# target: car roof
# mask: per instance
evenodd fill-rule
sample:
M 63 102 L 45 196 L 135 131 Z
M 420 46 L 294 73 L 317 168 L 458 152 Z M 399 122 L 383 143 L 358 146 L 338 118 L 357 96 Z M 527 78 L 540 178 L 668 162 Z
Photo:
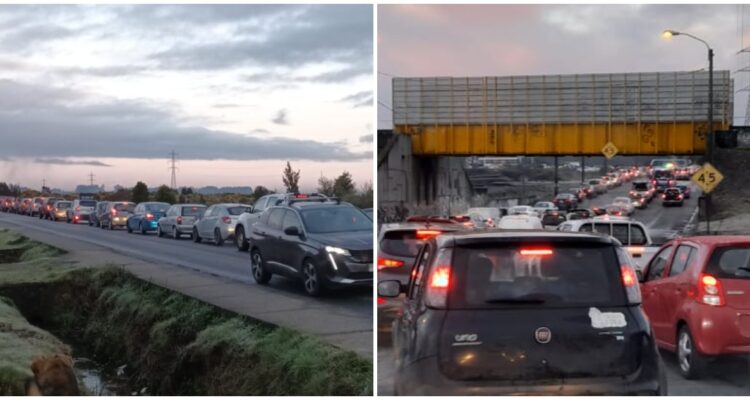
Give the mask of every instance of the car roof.
M 713 245 L 721 245 L 744 244 L 750 244 L 750 235 L 713 235 L 709 236 L 688 236 L 675 239 L 675 241 L 682 242 L 692 242 L 700 244 Z
M 380 229 L 385 232 L 396 231 L 407 231 L 423 229 L 436 229 L 456 231 L 457 230 L 464 230 L 468 229 L 462 224 L 458 223 L 430 223 L 408 222 L 403 222 L 401 223 L 391 223 L 383 224 Z
M 596 233 L 567 232 L 546 230 L 514 229 L 492 229 L 488 230 L 476 231 L 477 230 L 452 232 L 437 236 L 433 240 L 437 241 L 439 247 L 447 247 L 455 243 L 461 244 L 465 244 L 473 242 L 485 242 L 497 240 L 506 241 L 530 240 L 537 241 L 550 241 L 554 242 L 567 241 L 577 241 L 593 243 L 615 244 L 616 242 L 609 236 Z

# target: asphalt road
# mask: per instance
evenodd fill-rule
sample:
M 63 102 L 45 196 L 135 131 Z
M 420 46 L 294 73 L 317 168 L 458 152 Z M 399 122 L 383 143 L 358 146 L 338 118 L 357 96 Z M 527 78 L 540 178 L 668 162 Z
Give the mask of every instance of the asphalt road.
M 750 357 L 743 357 L 718 360 L 711 364 L 707 376 L 699 380 L 688 381 L 680 375 L 675 356 L 670 352 L 661 351 L 667 371 L 668 389 L 670 395 L 750 395 Z M 696 210 L 700 193 L 692 184 L 694 192 L 682 207 L 663 207 L 659 198 L 655 198 L 646 209 L 636 211 L 632 217 L 646 225 L 653 240 L 657 243 L 662 243 L 680 232 L 690 220 Z M 390 340 L 387 339 L 388 332 L 379 332 L 379 338 L 378 357 L 377 395 L 393 395 L 393 377 L 395 373 Z M 590 208 L 609 205 L 615 197 L 626 196 L 630 187 L 630 183 L 624 183 L 621 187 L 616 188 L 601 196 L 583 202 L 580 207 Z
M 306 295 L 301 282 L 274 276 L 268 285 L 264 287 L 256 284 L 251 275 L 250 268 L 250 258 L 247 252 L 239 252 L 231 242 L 219 247 L 210 242 L 194 243 L 186 236 L 180 240 L 174 240 L 170 238 L 157 238 L 154 232 L 144 236 L 138 233 L 128 234 L 124 229 L 112 231 L 91 227 L 86 224 L 68 224 L 64 222 L 55 222 L 14 214 L 0 213 L 0 223 L 22 233 L 34 232 L 55 235 L 56 239 L 64 238 L 71 241 L 80 241 L 119 254 L 147 262 L 158 264 L 167 264 L 205 273 L 207 282 L 211 275 L 221 277 L 239 283 L 253 291 L 254 297 L 262 297 L 269 303 L 292 300 L 306 304 L 308 308 L 327 310 L 326 323 L 346 325 L 346 329 L 371 331 L 372 322 L 373 298 L 371 288 L 355 288 L 333 291 L 318 298 L 313 298 Z M 96 260 L 106 264 L 106 259 Z M 306 318 L 303 313 L 299 318 Z

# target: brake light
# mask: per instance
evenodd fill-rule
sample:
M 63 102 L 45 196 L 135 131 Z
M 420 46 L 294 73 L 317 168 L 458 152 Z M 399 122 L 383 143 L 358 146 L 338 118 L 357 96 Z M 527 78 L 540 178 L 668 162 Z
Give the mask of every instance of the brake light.
M 181 225 L 183 223 L 183 219 L 182 216 L 178 216 L 176 219 L 176 223 L 179 225 Z
M 230 224 L 232 221 L 230 217 L 226 216 L 222 217 L 222 222 L 225 224 Z
M 300 199 L 307 199 L 309 196 L 305 194 L 297 194 L 295 197 L 295 198 Z
M 550 249 L 521 249 L 520 252 L 521 256 L 546 256 L 553 255 L 553 251 Z
M 425 303 L 428 307 L 435 308 L 445 308 L 447 304 L 447 297 L 450 285 L 451 275 L 451 268 L 450 264 L 452 257 L 452 249 L 443 249 L 438 252 L 434 263 L 435 267 L 431 271 L 427 281 L 429 283 L 426 288 L 425 293 Z
M 432 237 L 442 234 L 442 231 L 438 230 L 417 230 L 416 235 L 417 239 L 423 240 Z
M 662 196 L 662 199 L 666 199 L 666 194 L 662 194 L 661 198 Z
M 631 286 L 637 285 L 638 282 L 636 274 L 634 270 L 628 266 L 622 266 L 621 271 L 622 281 L 625 287 L 627 288 Z
M 80 206 L 78 206 L 77 208 L 76 206 L 76 211 L 80 211 Z
M 678 200 L 682 200 L 683 199 L 683 195 L 681 194 L 679 195 L 678 196 Z
M 116 216 L 117 215 L 117 211 L 116 209 L 112 209 L 111 212 L 112 216 Z
M 389 268 L 398 268 L 403 267 L 404 263 L 403 261 L 383 258 L 378 258 L 378 270 Z
M 721 284 L 719 280 L 710 275 L 702 274 L 700 277 L 698 285 L 698 302 L 711 306 L 721 306 L 725 305 L 725 301 Z
M 148 220 L 152 220 L 154 219 L 154 215 L 150 213 L 147 213 L 146 215 L 146 219 Z

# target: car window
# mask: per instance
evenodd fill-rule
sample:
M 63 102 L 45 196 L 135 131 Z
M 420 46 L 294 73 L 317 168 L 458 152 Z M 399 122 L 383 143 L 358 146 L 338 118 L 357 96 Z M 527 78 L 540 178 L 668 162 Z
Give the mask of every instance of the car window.
M 283 218 L 286 211 L 280 208 L 272 209 L 268 218 L 268 226 L 273 229 L 281 229 L 282 225 Z
M 282 229 L 285 230 L 290 227 L 294 227 L 301 228 L 299 218 L 294 212 L 290 211 L 287 210 L 284 216 L 282 224 Z
M 672 245 L 663 249 L 655 255 L 649 265 L 648 272 L 646 279 L 648 281 L 656 280 L 662 278 L 668 260 L 671 255 L 672 251 Z
M 156 203 L 152 204 L 147 204 L 145 207 L 147 211 L 164 213 L 168 209 L 169 205 L 160 203 Z
M 579 232 L 593 232 L 592 224 L 590 223 L 585 223 L 587 224 L 582 224 L 579 229 Z
M 714 252 L 707 268 L 707 272 L 719 278 L 734 279 L 750 279 L 750 247 L 734 247 L 729 247 L 717 248 Z
M 409 298 L 415 298 L 420 291 L 423 276 L 431 257 L 433 245 L 429 243 L 424 245 L 424 249 L 421 253 L 419 260 L 412 270 L 410 279 Z
M 629 245 L 628 228 L 629 224 L 623 224 L 612 224 L 612 236 L 619 240 L 625 246 Z
M 379 244 L 379 249 L 386 254 L 403 257 L 416 257 L 418 254 L 423 242 L 416 237 L 416 231 L 404 231 L 394 230 L 385 233 Z
M 560 226 L 560 230 L 563 231 L 571 231 L 572 229 L 572 225 L 570 224 L 563 224 Z
M 611 235 L 610 224 L 604 223 L 598 223 L 594 224 L 594 231 L 598 233 L 609 235 Z
M 79 203 L 80 206 L 85 207 L 92 207 L 96 206 L 97 202 L 93 200 L 81 200 Z
M 199 217 L 203 212 L 206 208 L 207 207 L 197 206 L 184 206 L 186 207 L 181 207 L 182 216 L 188 216 Z
M 114 204 L 113 209 L 119 212 L 127 212 L 134 213 L 135 211 L 136 206 L 134 204 L 130 203 L 122 203 L 118 204 Z
M 301 210 L 300 212 L 306 231 L 310 233 L 328 233 L 358 231 L 371 231 L 373 222 L 360 210 L 354 207 L 348 206 L 333 206 L 335 207 L 316 208 Z
M 643 245 L 647 244 L 647 238 L 644 230 L 641 226 L 634 224 L 630 224 L 630 245 Z
M 236 216 L 241 215 L 241 214 L 246 212 L 250 212 L 251 208 L 246 206 L 235 206 L 227 208 L 227 210 L 229 215 Z
M 695 250 L 693 247 L 685 245 L 681 245 L 677 248 L 669 273 L 669 277 L 678 275 L 683 272 L 686 268 L 691 263 Z

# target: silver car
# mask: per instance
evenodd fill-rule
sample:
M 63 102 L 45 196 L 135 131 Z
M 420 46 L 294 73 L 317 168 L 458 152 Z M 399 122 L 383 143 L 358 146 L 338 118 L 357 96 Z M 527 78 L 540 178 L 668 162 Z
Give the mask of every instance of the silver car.
M 196 242 L 200 242 L 204 239 L 211 240 L 218 246 L 222 246 L 225 240 L 234 239 L 235 227 L 240 216 L 244 212 L 249 212 L 253 208 L 249 205 L 234 203 L 223 203 L 213 205 L 209 207 L 202 216 L 193 226 L 192 238 Z
M 163 217 L 158 220 L 157 233 L 157 237 L 163 237 L 166 233 L 173 239 L 178 240 L 183 234 L 191 235 L 195 223 L 203 214 L 207 206 L 200 204 L 176 204 L 171 206 Z
M 126 201 L 113 201 L 108 203 L 105 212 L 99 216 L 99 224 L 102 229 L 106 229 L 113 230 L 117 227 L 125 227 L 127 220 L 133 213 L 136 205 L 134 203 Z

